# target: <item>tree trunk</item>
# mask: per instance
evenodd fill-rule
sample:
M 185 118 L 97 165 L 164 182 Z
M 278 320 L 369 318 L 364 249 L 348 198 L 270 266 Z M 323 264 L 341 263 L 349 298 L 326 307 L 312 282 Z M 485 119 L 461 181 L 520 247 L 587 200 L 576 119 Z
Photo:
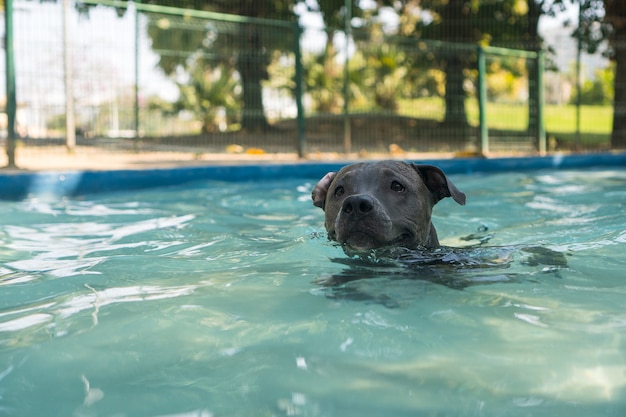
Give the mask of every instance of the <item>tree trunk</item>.
M 445 103 L 446 107 L 444 123 L 454 128 L 463 128 L 469 127 L 465 110 L 464 69 L 468 64 L 461 51 L 452 49 L 444 58 L 444 68 L 446 75 Z M 472 29 L 469 1 L 465 0 L 449 0 L 440 11 L 442 40 L 457 43 L 466 43 L 475 40 L 471 37 Z M 458 134 L 463 135 L 467 133 L 462 129 Z
M 262 88 L 263 72 L 254 58 L 250 57 L 241 57 L 239 64 L 239 70 L 242 81 L 243 106 L 241 123 L 242 129 L 253 132 L 262 132 L 266 131 L 269 125 L 265 116 L 263 103 Z
M 611 140 L 611 145 L 613 149 L 626 149 L 626 3 L 622 0 L 605 0 L 606 21 L 610 23 L 613 28 L 613 33 L 610 40 L 614 55 L 615 65 L 614 92 L 613 125 Z
M 252 132 L 263 132 L 267 130 L 269 126 L 264 111 L 262 88 L 261 82 L 267 78 L 267 65 L 263 47 L 257 27 L 250 26 L 245 29 L 245 34 L 241 40 L 240 53 L 237 64 L 242 83 L 243 107 L 242 118 L 241 123 L 242 129 Z
M 537 60 L 526 59 L 526 64 L 528 80 L 528 133 L 537 139 L 539 136 L 539 91 L 537 88 L 539 81 L 538 79 Z M 541 48 L 542 40 L 538 32 L 538 27 L 539 19 L 542 14 L 542 4 L 532 1 L 528 1 L 528 7 L 527 22 L 525 38 L 526 42 L 526 49 L 536 52 L 540 52 Z
M 445 117 L 444 122 L 449 125 L 457 127 L 464 127 L 468 125 L 465 109 L 464 75 L 463 72 L 464 68 L 463 59 L 458 56 L 451 56 L 446 59 L 445 68 L 446 77 L 445 82 Z

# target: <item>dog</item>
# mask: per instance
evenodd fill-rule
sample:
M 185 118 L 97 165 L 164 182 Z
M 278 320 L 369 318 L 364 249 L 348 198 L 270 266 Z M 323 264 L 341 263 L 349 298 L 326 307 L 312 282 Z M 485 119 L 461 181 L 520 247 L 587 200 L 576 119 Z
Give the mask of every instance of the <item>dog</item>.
M 448 178 L 440 168 L 430 165 L 421 165 L 392 160 L 387 161 L 365 162 L 348 165 L 337 172 L 329 172 L 317 183 L 312 192 L 313 204 L 325 211 L 325 226 L 330 240 L 338 242 L 348 256 L 361 255 L 366 256 L 376 249 L 391 247 L 399 247 L 410 249 L 439 247 L 439 240 L 434 226 L 431 221 L 431 216 L 434 205 L 444 198 L 450 197 L 460 205 L 465 205 L 466 197 Z

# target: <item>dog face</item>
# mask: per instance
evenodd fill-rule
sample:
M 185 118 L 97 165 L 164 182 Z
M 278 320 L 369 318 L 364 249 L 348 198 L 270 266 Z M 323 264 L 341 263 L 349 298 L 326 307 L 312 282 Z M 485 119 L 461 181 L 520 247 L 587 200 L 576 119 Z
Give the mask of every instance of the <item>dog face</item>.
M 437 234 L 431 222 L 432 207 L 443 198 L 452 197 L 458 204 L 465 204 L 465 195 L 456 188 L 439 168 L 428 165 L 414 165 L 399 161 L 381 161 L 354 164 L 346 166 L 339 171 L 329 173 L 317 183 L 312 193 L 313 204 L 325 210 L 325 225 L 329 239 L 339 242 L 348 255 L 367 254 L 374 249 L 391 246 L 397 246 L 413 249 L 421 246 L 430 247 L 439 247 Z

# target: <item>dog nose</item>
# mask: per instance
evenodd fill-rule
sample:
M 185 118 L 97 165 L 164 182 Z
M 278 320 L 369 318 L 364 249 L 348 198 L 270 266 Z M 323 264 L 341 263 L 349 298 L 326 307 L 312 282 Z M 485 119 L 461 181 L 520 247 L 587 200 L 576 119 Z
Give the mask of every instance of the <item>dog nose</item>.
M 373 210 L 374 206 L 373 200 L 370 196 L 364 195 L 354 195 L 345 199 L 342 206 L 342 211 L 347 214 L 366 214 Z

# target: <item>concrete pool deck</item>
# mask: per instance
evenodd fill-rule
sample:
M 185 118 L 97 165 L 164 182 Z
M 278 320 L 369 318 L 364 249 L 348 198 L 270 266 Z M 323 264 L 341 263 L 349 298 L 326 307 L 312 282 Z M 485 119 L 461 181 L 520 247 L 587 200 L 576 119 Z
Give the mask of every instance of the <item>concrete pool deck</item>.
M 49 171 L 94 170 L 143 169 L 170 168 L 214 164 L 237 164 L 276 162 L 294 162 L 299 161 L 295 153 L 253 155 L 247 154 L 215 154 L 173 151 L 136 152 L 110 150 L 101 148 L 78 146 L 72 153 L 68 152 L 65 147 L 38 147 L 18 149 L 16 153 L 16 162 L 17 168 L 3 168 L 0 173 L 29 171 L 34 172 Z M 6 167 L 8 163 L 6 155 L 3 151 L 0 155 L 0 167 Z
M 17 168 L 7 168 L 8 160 L 5 152 L 0 150 L 0 174 L 23 172 L 68 171 L 101 171 L 135 169 L 160 169 L 213 165 L 228 165 L 314 163 L 345 163 L 359 160 L 396 159 L 412 161 L 468 160 L 479 159 L 469 154 L 456 154 L 451 152 L 425 153 L 409 152 L 369 153 L 361 152 L 349 154 L 312 152 L 304 159 L 299 159 L 295 153 L 271 153 L 259 154 L 237 153 L 204 153 L 184 151 L 159 151 L 133 152 L 85 146 L 77 146 L 72 154 L 62 146 L 17 148 L 16 157 Z M 553 154 L 543 157 L 528 154 L 500 153 L 490 154 L 486 160 L 519 159 L 584 157 L 588 155 L 593 159 L 597 159 L 595 155 L 619 155 L 624 153 L 616 152 L 588 154 Z
M 317 178 L 348 163 L 358 160 L 391 158 L 437 165 L 450 174 L 458 174 L 547 169 L 578 169 L 596 167 L 611 167 L 626 168 L 626 152 L 617 152 L 589 154 L 556 154 L 545 156 L 516 156 L 481 158 L 457 156 L 450 154 L 370 154 L 366 155 L 314 154 L 303 160 L 292 154 L 268 154 L 258 155 L 236 154 L 192 154 L 180 152 L 147 152 L 141 153 L 115 152 L 93 148 L 79 149 L 70 155 L 64 148 L 55 152 L 31 149 L 19 151 L 17 159 L 18 169 L 8 168 L 0 169 L 0 199 L 20 199 L 30 196 L 64 197 L 154 187 L 175 185 L 197 180 L 239 181 L 262 180 L 284 178 Z M 6 154 L 0 158 L 0 166 L 6 165 Z

